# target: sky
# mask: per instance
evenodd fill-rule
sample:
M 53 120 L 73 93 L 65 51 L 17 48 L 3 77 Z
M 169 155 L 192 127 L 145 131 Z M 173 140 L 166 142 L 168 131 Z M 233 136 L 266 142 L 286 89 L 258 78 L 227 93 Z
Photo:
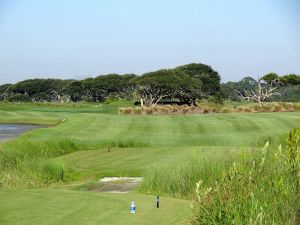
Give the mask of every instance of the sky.
M 165 0 L 23 0 L 0 0 L 0 84 L 12 83 L 31 78 L 48 78 L 81 79 L 88 77 L 111 73 L 134 73 L 139 74 L 164 68 L 170 68 L 189 63 L 202 63 L 207 64 L 220 73 L 223 82 L 232 81 L 237 81 L 246 76 L 257 78 L 269 72 L 275 72 L 281 75 L 292 73 L 300 74 L 300 1 L 296 0 Z

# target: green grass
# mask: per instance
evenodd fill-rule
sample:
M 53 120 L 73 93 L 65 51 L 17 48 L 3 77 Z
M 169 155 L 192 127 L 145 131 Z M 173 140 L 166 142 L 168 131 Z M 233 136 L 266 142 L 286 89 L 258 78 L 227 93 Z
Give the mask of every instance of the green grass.
M 270 140 L 275 142 L 294 127 L 300 127 L 300 112 L 282 113 L 255 113 L 173 116 L 125 116 L 117 115 L 118 107 L 133 104 L 129 102 L 116 102 L 104 105 L 94 104 L 0 104 L 0 123 L 28 123 L 56 125 L 28 132 L 15 140 L 0 144 L 0 185 L 7 187 L 17 187 L 22 189 L 14 190 L 0 189 L 0 224 L 102 224 L 141 224 L 174 224 L 179 223 L 188 216 L 190 210 L 188 201 L 165 198 L 166 208 L 160 211 L 151 208 L 153 203 L 153 196 L 138 194 L 127 194 L 121 195 L 69 190 L 78 184 L 83 186 L 104 176 L 144 176 L 145 180 L 140 193 L 157 193 L 184 198 L 195 198 L 195 184 L 200 178 L 206 181 L 203 191 L 213 185 L 215 180 L 220 180 L 223 173 L 227 171 L 232 162 L 243 160 L 243 151 L 251 155 L 253 150 Z M 137 202 L 141 213 L 133 216 L 128 213 L 128 205 L 133 200 Z M 39 189 L 35 190 L 25 190 L 21 187 L 34 188 L 41 187 L 49 184 L 58 190 Z M 241 203 L 233 199 L 231 206 Z M 272 195 L 268 194 L 267 199 L 259 198 L 266 201 Z M 212 211 L 218 208 L 210 205 Z M 265 186 L 271 190 L 273 185 Z M 256 215 L 261 211 L 255 211 Z M 268 192 L 257 192 L 263 194 Z
M 53 123 L 57 123 L 66 120 L 57 126 L 38 130 L 26 134 L 23 138 L 28 138 L 32 141 L 39 140 L 51 140 L 59 138 L 73 139 L 75 141 L 84 143 L 87 147 L 94 148 L 98 148 L 110 146 L 115 147 L 146 147 L 169 146 L 243 146 L 260 145 L 264 143 L 266 139 L 288 132 L 292 128 L 300 125 L 300 113 L 272 113 L 240 114 L 197 115 L 181 116 L 122 116 L 95 112 L 95 113 L 80 113 L 75 109 L 69 112 L 51 112 L 51 108 L 48 113 L 27 110 L 19 112 L 17 108 L 13 111 L 0 111 L 0 121 L 12 122 Z
M 18 186 L 27 181 L 25 187 L 34 187 L 54 181 L 60 177 L 64 181 L 80 177 L 112 175 L 141 175 L 145 168 L 157 162 L 156 166 L 164 163 L 169 159 L 181 157 L 186 157 L 186 153 L 190 154 L 189 149 L 196 149 L 196 146 L 234 146 L 239 147 L 258 146 L 275 137 L 287 132 L 294 127 L 300 125 L 300 113 L 273 113 L 239 114 L 194 115 L 184 116 L 123 116 L 115 114 L 120 104 L 131 104 L 128 102 L 118 102 L 110 104 L 105 104 L 99 107 L 94 104 L 71 105 L 47 104 L 1 104 L 0 121 L 22 123 L 58 124 L 58 125 L 29 132 L 23 135 L 19 139 L 3 144 L 0 148 L 3 156 L 2 161 L 6 171 L 10 171 L 11 175 L 4 177 L 4 185 L 9 181 L 9 186 Z M 50 174 L 48 168 L 46 176 L 53 178 L 42 180 L 45 176 L 43 168 L 49 167 L 48 158 L 67 154 L 71 152 L 90 149 L 101 149 L 96 152 L 83 152 L 71 155 L 80 159 L 75 162 L 66 158 L 66 162 L 71 162 L 80 174 L 69 174 L 74 170 L 66 165 L 57 166 L 53 161 L 51 168 L 54 168 Z M 106 154 L 108 147 L 119 149 Z M 57 175 L 61 167 L 63 176 Z M 12 181 L 15 176 L 17 182 Z M 33 183 L 37 179 L 37 186 Z
M 145 224 L 152 225 L 182 224 L 183 221 L 187 219 L 190 213 L 190 202 L 182 200 L 161 197 L 161 206 L 158 210 L 155 206 L 155 196 L 136 194 L 129 194 L 95 193 L 79 191 L 57 190 L 0 190 L 0 197 L 1 201 L 0 208 L 0 225 L 10 225 L 14 224 L 19 225 L 55 225 L 59 224 L 64 225 L 96 225 L 100 224 L 121 225 Z M 137 208 L 137 213 L 134 215 L 130 214 L 129 209 L 131 201 L 135 201 Z
M 142 176 L 149 169 L 155 168 L 158 169 L 163 168 L 167 165 L 178 163 L 188 162 L 195 155 L 201 154 L 203 157 L 210 158 L 217 154 L 219 159 L 223 157 L 232 157 L 237 152 L 239 152 L 239 148 L 230 147 L 226 148 L 222 147 L 202 147 L 190 146 L 188 147 L 160 147 L 154 148 L 150 147 L 144 148 L 124 148 L 110 149 L 110 153 L 107 149 L 100 150 L 80 151 L 60 157 L 61 160 L 77 169 L 77 170 L 83 178 L 96 178 L 108 176 Z

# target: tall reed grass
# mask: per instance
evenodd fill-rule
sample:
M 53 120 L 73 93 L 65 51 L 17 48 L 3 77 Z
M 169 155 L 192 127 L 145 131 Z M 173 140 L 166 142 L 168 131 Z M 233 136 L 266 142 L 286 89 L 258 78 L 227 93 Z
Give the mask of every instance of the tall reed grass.
M 213 185 L 209 184 L 204 180 L 199 180 L 195 186 L 195 191 L 197 196 L 192 224 L 300 224 L 300 197 L 299 193 L 300 171 L 300 150 L 299 145 L 300 129 L 296 129 L 290 132 L 287 149 L 280 146 L 276 149 L 269 148 L 268 144 L 258 153 L 254 159 L 246 158 L 238 162 L 235 162 L 216 179 Z
M 22 138 L 2 144 L 0 154 L 0 184 L 4 186 L 16 188 L 20 187 L 31 188 L 39 187 L 53 182 L 66 181 L 70 180 L 75 172 L 71 167 L 56 159 L 55 157 L 67 154 L 76 151 L 86 149 L 86 146 L 76 143 L 70 139 L 62 139 L 43 141 L 31 141 L 25 138 Z
M 213 103 L 205 102 L 201 102 L 198 106 L 178 105 L 159 105 L 151 107 L 138 107 L 132 108 L 134 107 L 119 108 L 119 114 L 124 115 L 148 115 L 152 114 L 157 115 L 185 114 L 199 114 L 222 113 L 247 113 L 268 112 L 289 112 L 300 111 L 300 103 L 286 103 L 282 102 L 266 103 L 262 106 L 256 103 L 242 104 L 238 106 L 234 105 L 224 105 Z
M 203 150 L 199 149 L 194 151 L 193 157 L 185 161 L 178 159 L 160 167 L 149 168 L 145 173 L 143 182 L 140 188 L 141 192 L 166 195 L 173 197 L 193 199 L 195 196 L 195 183 L 199 181 L 202 178 L 208 181 L 213 182 L 217 175 L 220 173 L 230 165 L 232 161 L 238 159 L 242 153 L 232 149 L 224 150 L 219 149 L 217 150 Z M 244 152 L 249 152 L 245 148 Z

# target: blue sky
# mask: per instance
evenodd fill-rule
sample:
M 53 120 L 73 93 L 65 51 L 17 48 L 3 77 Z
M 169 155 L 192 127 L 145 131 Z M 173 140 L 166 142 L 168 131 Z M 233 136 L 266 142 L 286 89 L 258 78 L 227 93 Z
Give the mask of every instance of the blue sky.
M 140 74 L 162 68 L 169 68 L 193 62 L 209 64 L 220 73 L 223 82 L 230 80 L 237 80 L 249 75 L 256 78 L 269 72 L 276 72 L 280 74 L 295 73 L 300 74 L 300 1 L 292 0 L 195 0 L 83 0 L 0 0 L 0 83 L 14 82 L 30 78 L 46 77 L 59 78 L 73 78 L 77 79 L 109 73 L 135 73 Z

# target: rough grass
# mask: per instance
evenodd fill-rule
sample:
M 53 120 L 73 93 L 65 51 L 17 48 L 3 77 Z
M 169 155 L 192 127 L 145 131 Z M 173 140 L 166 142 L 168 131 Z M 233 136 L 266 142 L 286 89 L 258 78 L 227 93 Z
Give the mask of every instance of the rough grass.
M 200 114 L 223 113 L 254 113 L 261 112 L 295 112 L 300 111 L 300 103 L 286 103 L 278 102 L 266 103 L 262 106 L 256 103 L 241 104 L 239 106 L 227 104 L 222 105 L 220 104 L 212 103 L 205 101 L 201 101 L 198 106 L 176 105 L 159 105 L 151 107 L 125 107 L 119 108 L 119 114 L 122 115 L 172 115 L 185 114 L 183 115 L 190 114 Z
M 192 224 L 292 224 L 299 224 L 300 220 L 300 195 L 299 183 L 300 163 L 300 129 L 290 132 L 287 149 L 280 146 L 276 149 L 269 148 L 267 144 L 257 155 L 245 157 L 235 162 L 227 169 L 223 173 L 219 175 L 214 184 L 208 184 L 205 180 L 201 180 L 197 183 L 196 188 L 197 201 L 194 211 L 194 218 Z
M 75 143 L 71 140 L 65 139 L 60 139 L 49 141 L 31 141 L 25 138 L 16 140 L 4 143 L 1 147 L 3 149 L 0 153 L 0 164 L 1 168 L 0 177 L 0 183 L 6 186 L 17 188 L 19 187 L 34 188 L 55 182 L 72 180 L 73 169 L 69 166 L 61 161 L 53 159 L 55 157 L 86 148 Z
M 153 166 L 147 169 L 143 174 L 144 179 L 140 189 L 145 193 L 157 193 L 179 198 L 194 199 L 195 195 L 195 184 L 201 179 L 205 180 L 208 183 L 213 183 L 217 176 L 231 164 L 235 160 L 239 159 L 243 153 L 255 151 L 254 149 L 249 150 L 216 148 L 218 147 L 213 147 L 209 148 L 205 148 L 199 149 L 188 156 L 184 158 L 179 155 L 178 158 L 163 164 L 159 167 Z

